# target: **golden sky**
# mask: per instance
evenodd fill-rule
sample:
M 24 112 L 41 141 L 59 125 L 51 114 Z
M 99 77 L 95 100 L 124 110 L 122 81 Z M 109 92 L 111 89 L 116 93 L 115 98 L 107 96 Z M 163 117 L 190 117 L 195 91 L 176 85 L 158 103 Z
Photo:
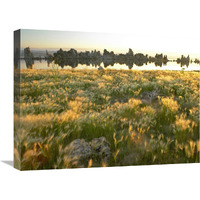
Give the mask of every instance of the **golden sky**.
M 106 48 L 107 50 L 112 51 L 116 53 L 126 53 L 130 47 L 135 52 L 141 52 L 149 54 L 160 53 L 164 53 L 173 55 L 182 55 L 180 54 L 188 55 L 192 55 L 196 57 L 200 57 L 200 45 L 196 45 L 200 43 L 200 42 L 192 38 L 173 37 L 155 37 L 146 35 L 141 36 L 132 34 L 123 34 L 101 33 L 78 32 L 66 31 L 59 31 L 41 30 L 21 29 L 21 45 L 22 49 L 29 46 L 30 48 L 35 49 L 40 48 L 45 49 L 49 49 L 70 48 L 92 50 L 94 49 L 102 51 Z

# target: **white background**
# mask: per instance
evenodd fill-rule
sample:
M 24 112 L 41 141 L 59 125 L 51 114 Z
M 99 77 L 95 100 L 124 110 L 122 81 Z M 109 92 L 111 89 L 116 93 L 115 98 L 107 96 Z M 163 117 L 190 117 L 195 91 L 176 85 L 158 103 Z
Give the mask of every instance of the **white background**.
M 153 166 L 142 166 L 114 168 L 63 170 L 34 171 L 20 172 L 14 169 L 4 161 L 13 161 L 13 31 L 20 28 L 44 29 L 55 30 L 93 31 L 98 32 L 123 32 L 132 33 L 135 35 L 148 35 L 159 38 L 166 37 L 181 37 L 186 40 L 192 38 L 195 50 L 200 44 L 200 22 L 200 6 L 197 1 L 183 1 L 170 0 L 164 1 L 158 0 L 116 1 L 103 0 L 99 1 L 79 0 L 62 1 L 58 0 L 51 1 L 33 0 L 35 1 L 19 0 L 13 1 L 12 0 L 1 1 L 0 10 L 1 31 L 0 44 L 0 55 L 1 61 L 0 84 L 1 88 L 0 107 L 0 199 L 99 199 L 188 199 L 198 199 L 199 194 L 200 164 L 171 165 Z

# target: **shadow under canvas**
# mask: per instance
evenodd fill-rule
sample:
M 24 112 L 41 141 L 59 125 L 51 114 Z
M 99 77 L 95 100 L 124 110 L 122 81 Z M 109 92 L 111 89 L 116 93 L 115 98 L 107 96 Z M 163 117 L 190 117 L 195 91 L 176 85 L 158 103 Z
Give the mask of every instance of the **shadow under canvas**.
M 0 161 L 2 162 L 13 167 L 13 161 L 11 160 L 8 160 L 4 161 Z

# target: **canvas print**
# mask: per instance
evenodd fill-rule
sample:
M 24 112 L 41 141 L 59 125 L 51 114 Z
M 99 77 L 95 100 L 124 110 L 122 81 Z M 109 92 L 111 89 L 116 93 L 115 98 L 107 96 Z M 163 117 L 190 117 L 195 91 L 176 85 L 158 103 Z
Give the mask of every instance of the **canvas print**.
M 83 32 L 36 30 L 21 29 L 14 32 L 14 167 L 20 170 L 30 170 L 76 168 L 127 166 L 142 165 L 188 163 L 199 163 L 199 88 L 200 52 L 189 51 L 185 53 L 179 52 L 179 46 L 174 43 L 157 40 L 153 41 L 147 38 L 128 34 L 95 33 Z

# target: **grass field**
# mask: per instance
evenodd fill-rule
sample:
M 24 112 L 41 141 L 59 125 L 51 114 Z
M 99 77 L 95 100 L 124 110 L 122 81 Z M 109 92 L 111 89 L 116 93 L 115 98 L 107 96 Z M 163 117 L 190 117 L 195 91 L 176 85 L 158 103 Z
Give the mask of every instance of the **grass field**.
M 118 166 L 154 164 L 188 163 L 199 162 L 199 72 L 161 71 L 107 70 L 97 71 L 99 70 L 21 70 L 20 97 L 20 116 L 15 112 L 15 121 L 20 120 L 20 126 L 15 126 L 14 146 L 15 158 L 15 166 L 23 170 L 77 167 Z M 90 155 L 80 166 L 76 163 L 71 163 L 67 161 L 67 156 L 65 152 L 66 147 L 73 141 L 77 139 L 84 139 L 88 144 L 93 138 L 98 138 L 104 136 L 109 146 L 109 160 L 97 159 L 94 155 Z M 153 92 L 156 91 L 156 95 L 151 99 L 147 96 Z

